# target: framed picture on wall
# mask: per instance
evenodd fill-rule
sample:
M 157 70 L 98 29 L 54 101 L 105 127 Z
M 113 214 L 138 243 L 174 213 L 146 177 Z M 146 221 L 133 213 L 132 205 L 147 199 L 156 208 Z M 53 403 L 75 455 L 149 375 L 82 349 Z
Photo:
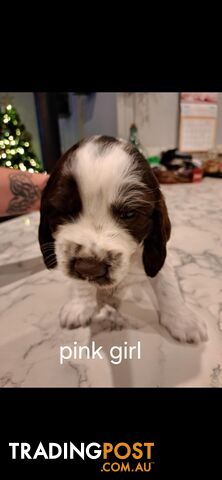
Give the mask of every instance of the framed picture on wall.
M 179 141 L 179 147 L 181 151 L 192 152 L 203 152 L 207 151 L 215 146 L 216 133 L 218 110 L 218 93 L 190 92 L 182 92 L 180 95 L 180 118 Z

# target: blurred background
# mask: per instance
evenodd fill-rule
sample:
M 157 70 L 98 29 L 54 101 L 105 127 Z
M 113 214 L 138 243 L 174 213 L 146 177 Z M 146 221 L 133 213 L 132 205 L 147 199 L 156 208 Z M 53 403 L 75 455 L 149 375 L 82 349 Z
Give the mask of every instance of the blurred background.
M 191 180 L 191 168 L 198 168 L 201 179 L 206 174 L 216 174 L 221 175 L 222 131 L 222 93 L 182 93 L 102 92 L 52 92 L 0 92 L 0 105 L 1 109 L 0 126 L 0 165 L 32 172 L 44 170 L 50 173 L 61 154 L 83 137 L 98 134 L 105 134 L 120 137 L 131 141 L 141 150 L 154 169 L 161 183 L 172 183 Z M 180 170 L 176 178 L 174 174 L 176 170 Z M 188 112 L 184 106 L 192 107 Z M 186 171 L 184 176 L 184 167 Z

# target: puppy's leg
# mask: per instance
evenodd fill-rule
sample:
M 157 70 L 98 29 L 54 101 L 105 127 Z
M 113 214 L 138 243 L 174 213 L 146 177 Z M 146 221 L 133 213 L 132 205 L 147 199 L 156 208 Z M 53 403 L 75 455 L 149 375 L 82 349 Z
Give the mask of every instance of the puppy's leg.
M 89 324 L 97 308 L 96 295 L 96 290 L 94 286 L 90 285 L 86 282 L 80 281 L 75 281 L 75 289 L 73 298 L 67 303 L 63 306 L 59 314 L 60 322 L 61 327 L 65 328 L 72 329 L 85 326 Z
M 123 320 L 119 312 L 118 313 L 118 308 L 120 303 L 119 299 L 115 296 L 115 292 L 112 288 L 108 289 L 103 289 L 99 288 L 101 289 L 97 289 L 97 298 L 98 310 L 92 319 L 96 322 L 102 324 L 104 330 L 107 329 L 121 329 L 123 326 Z
M 160 309 L 160 323 L 165 327 L 166 327 L 173 337 L 182 342 L 197 343 L 207 340 L 207 329 L 205 324 L 201 319 L 197 318 L 193 312 L 186 306 L 179 287 L 178 281 L 173 268 L 170 264 L 166 262 L 163 268 L 151 282 L 157 297 Z

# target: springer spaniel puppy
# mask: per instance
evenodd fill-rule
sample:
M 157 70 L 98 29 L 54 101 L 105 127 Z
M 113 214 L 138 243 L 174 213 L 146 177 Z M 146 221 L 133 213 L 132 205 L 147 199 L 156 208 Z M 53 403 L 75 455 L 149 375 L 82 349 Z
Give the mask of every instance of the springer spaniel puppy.
M 62 327 L 75 328 L 89 324 L 99 307 L 105 316 L 111 311 L 115 312 L 115 290 L 121 297 L 121 288 L 125 285 L 133 264 L 138 261 L 145 275 L 149 277 L 157 297 L 160 310 L 160 322 L 178 341 L 198 343 L 207 339 L 206 325 L 185 306 L 172 266 L 166 264 L 166 245 L 170 236 L 171 226 L 165 202 L 157 180 L 147 162 L 138 150 L 126 141 L 106 136 L 95 136 L 84 140 L 69 149 L 58 161 L 43 192 L 40 211 L 39 242 L 46 267 L 50 269 L 56 267 L 66 275 L 77 281 L 79 294 L 63 308 L 61 316 Z

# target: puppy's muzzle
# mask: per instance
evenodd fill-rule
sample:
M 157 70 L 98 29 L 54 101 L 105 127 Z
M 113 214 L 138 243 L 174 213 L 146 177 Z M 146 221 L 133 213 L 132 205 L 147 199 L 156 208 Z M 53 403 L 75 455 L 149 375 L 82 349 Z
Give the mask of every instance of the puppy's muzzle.
M 96 259 L 90 257 L 88 258 L 79 258 L 75 260 L 74 265 L 74 269 L 75 273 L 77 273 L 80 278 L 89 280 L 94 281 L 99 281 L 99 279 L 104 279 L 107 274 L 108 270 L 108 266 L 105 262 L 101 261 L 101 262 Z

